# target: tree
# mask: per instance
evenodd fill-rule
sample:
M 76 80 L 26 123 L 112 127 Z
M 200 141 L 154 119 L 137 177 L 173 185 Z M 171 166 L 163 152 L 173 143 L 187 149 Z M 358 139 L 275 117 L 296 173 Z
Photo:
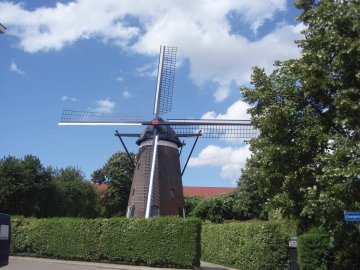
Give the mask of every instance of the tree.
M 312 108 L 302 96 L 299 81 L 299 69 L 296 61 L 292 60 L 282 63 L 276 62 L 277 68 L 268 76 L 263 69 L 255 68 L 251 77 L 256 89 L 242 89 L 246 101 L 256 105 L 250 110 L 253 125 L 260 130 L 260 137 L 251 140 L 250 147 L 253 154 L 242 173 L 240 184 L 240 190 L 251 192 L 248 196 L 255 204 L 262 205 L 260 210 L 258 206 L 253 210 L 265 219 L 270 207 L 281 207 L 285 216 L 299 216 L 303 207 L 303 193 L 299 190 L 302 185 L 313 186 L 315 180 L 314 173 L 317 169 L 313 161 L 315 155 L 327 143 L 327 139 L 323 137 L 321 131 L 317 130 L 320 126 Z
M 45 168 L 37 157 L 31 155 L 27 155 L 23 159 L 19 159 L 12 156 L 7 156 L 0 160 L 0 212 L 18 215 L 44 217 L 48 216 L 52 210 L 51 209 L 53 205 L 52 200 L 54 193 L 54 188 L 52 184 L 52 176 L 50 168 Z
M 92 182 L 96 184 L 107 184 L 108 188 L 102 195 L 102 202 L 104 206 L 105 210 L 104 216 L 125 215 L 130 192 L 132 179 L 134 171 L 134 166 L 132 162 L 129 158 L 126 153 L 122 152 L 117 152 L 110 157 L 104 166 L 100 169 L 95 171 L 92 175 Z M 133 161 L 135 156 L 132 152 Z
M 59 216 L 78 217 L 92 217 L 96 216 L 97 201 L 97 195 L 95 190 L 92 184 L 84 179 L 86 178 L 80 168 L 73 167 L 69 167 L 57 170 L 53 173 L 55 174 L 54 181 L 56 189 L 56 197 L 55 195 L 56 205 L 53 215 Z
M 275 63 L 275 69 L 269 76 L 260 68 L 255 68 L 252 75 L 254 89 L 246 88 L 241 89 L 245 100 L 255 106 L 250 110 L 253 125 L 260 130 L 260 136 L 250 141 L 253 155 L 245 167 L 239 183 L 240 188 L 255 193 L 255 202 L 262 204 L 259 213 L 265 215 L 274 209 L 281 210 L 284 216 L 299 218 L 299 229 L 304 232 L 312 226 L 318 226 L 332 233 L 334 248 L 334 258 L 333 267 L 337 269 L 351 269 L 355 263 L 355 250 L 359 250 L 360 235 L 355 225 L 344 223 L 343 218 L 343 211 L 355 211 L 360 209 L 360 93 L 360 4 L 358 0 L 341 1 L 331 0 L 316 1 L 308 0 L 298 0 L 295 5 L 303 11 L 299 19 L 306 27 L 303 33 L 305 38 L 297 42 L 302 52 L 301 59 Z

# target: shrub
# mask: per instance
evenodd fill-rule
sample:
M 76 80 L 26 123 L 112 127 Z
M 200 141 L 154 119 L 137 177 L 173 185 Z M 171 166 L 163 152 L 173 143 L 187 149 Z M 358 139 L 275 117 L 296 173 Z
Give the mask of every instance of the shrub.
M 99 248 L 104 251 L 105 258 L 128 263 L 136 262 L 140 264 L 153 265 L 169 265 L 185 267 L 200 266 L 200 250 L 201 222 L 196 219 L 183 219 L 171 217 L 163 217 L 148 220 L 142 219 L 134 219 L 114 218 L 103 224 L 100 241 L 103 245 Z
M 298 263 L 301 270 L 317 270 L 328 269 L 326 264 L 328 257 L 330 253 L 330 237 L 328 233 L 323 232 L 318 229 L 313 229 L 308 232 L 298 237 Z
M 248 220 L 254 217 L 254 209 L 253 205 L 250 205 L 249 199 L 242 189 L 237 189 L 229 193 L 218 196 L 208 198 L 208 199 L 192 197 L 185 198 L 185 206 L 188 214 L 190 208 L 190 215 L 197 217 L 203 220 L 208 220 L 214 223 L 222 223 L 226 220 Z
M 199 205 L 202 201 L 206 200 L 202 197 L 198 196 L 186 196 L 184 197 L 185 201 L 185 213 L 187 217 L 194 216 L 194 211 L 198 204 Z
M 100 219 L 64 218 L 34 219 L 17 217 L 12 219 L 12 226 L 13 234 L 10 252 L 14 255 L 24 255 L 68 259 L 95 261 L 106 261 L 120 263 L 150 265 L 184 267 L 188 268 L 200 266 L 200 244 L 201 222 L 196 219 L 183 219 L 175 217 L 168 217 L 154 218 L 149 220 L 143 219 L 130 219 L 122 218 Z
M 295 223 L 285 224 L 276 222 L 254 221 L 248 221 L 246 222 L 236 222 L 221 224 L 204 224 L 202 230 L 202 260 L 227 266 L 250 270 L 283 269 L 289 269 L 289 264 L 288 243 L 289 237 L 295 233 Z
M 341 225 L 339 221 L 338 228 L 331 233 L 331 241 L 334 264 L 333 268 L 339 270 L 360 269 L 360 258 L 359 254 L 360 246 L 360 232 L 359 228 L 355 222 L 343 222 Z
M 231 196 L 223 195 L 209 198 L 205 200 L 200 201 L 195 208 L 193 212 L 193 215 L 204 220 L 208 220 L 214 223 L 222 223 L 226 220 L 233 219 L 232 205 L 234 204 L 234 200 Z

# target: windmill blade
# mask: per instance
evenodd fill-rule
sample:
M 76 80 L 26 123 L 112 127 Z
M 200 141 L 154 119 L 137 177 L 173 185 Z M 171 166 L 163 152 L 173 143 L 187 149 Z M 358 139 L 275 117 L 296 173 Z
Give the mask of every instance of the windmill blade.
M 173 90 L 175 74 L 176 59 L 177 47 L 161 46 L 160 49 L 159 63 L 158 70 L 156 91 L 154 109 L 154 113 L 157 117 L 171 111 L 172 106 Z
M 159 136 L 157 132 L 156 127 L 154 130 L 153 141 L 152 152 L 152 156 L 151 165 L 150 163 L 151 168 L 149 180 L 149 186 L 147 200 L 145 217 L 146 219 L 150 218 L 151 214 L 152 197 L 153 191 L 154 177 L 155 179 L 156 162 L 157 152 L 158 140 Z
M 58 125 L 142 125 L 144 121 L 140 121 L 143 115 L 139 114 L 132 114 L 110 113 L 87 112 L 67 110 L 64 110 L 60 121 Z
M 191 120 L 187 119 L 172 119 L 167 121 L 174 130 L 179 137 L 199 136 L 197 135 L 201 129 L 201 138 L 212 138 L 235 139 L 248 139 L 256 137 L 259 135 L 259 131 L 252 126 L 250 120 L 240 120 L 196 119 Z
M 1 34 L 6 32 L 6 27 L 0 23 L 0 32 Z

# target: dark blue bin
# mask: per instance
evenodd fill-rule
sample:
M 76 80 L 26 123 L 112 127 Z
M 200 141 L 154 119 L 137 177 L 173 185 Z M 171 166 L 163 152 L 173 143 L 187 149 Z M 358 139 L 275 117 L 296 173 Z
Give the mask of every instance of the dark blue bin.
M 0 213 L 0 267 L 7 265 L 8 265 L 9 259 L 10 240 L 11 238 L 11 230 L 10 215 L 6 214 Z

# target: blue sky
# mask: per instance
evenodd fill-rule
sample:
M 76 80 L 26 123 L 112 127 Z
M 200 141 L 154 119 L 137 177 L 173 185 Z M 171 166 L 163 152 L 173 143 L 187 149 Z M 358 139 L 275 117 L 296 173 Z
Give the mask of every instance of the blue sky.
M 177 67 L 175 81 L 173 107 L 167 118 L 202 118 L 249 119 L 246 110 L 249 106 L 241 100 L 239 86 L 249 86 L 251 67 L 260 66 L 271 72 L 274 61 L 299 57 L 300 52 L 293 41 L 301 38 L 300 31 L 304 28 L 294 20 L 298 12 L 293 6 L 293 1 L 277 0 L 265 1 L 261 0 L 245 1 L 234 0 L 220 1 L 201 0 L 197 1 L 161 1 L 80 0 L 70 1 L 0 1 L 0 23 L 6 26 L 7 32 L 0 37 L 0 157 L 11 155 L 20 158 L 27 154 L 37 155 L 44 165 L 56 167 L 76 166 L 82 169 L 88 180 L 93 171 L 101 167 L 113 153 L 123 149 L 114 134 L 115 129 L 126 132 L 123 127 L 93 126 L 58 126 L 63 109 L 106 112 L 143 113 L 146 119 L 151 119 L 156 82 L 156 70 L 160 45 L 178 46 Z M 184 185 L 203 186 L 234 186 L 250 153 L 247 145 L 242 142 L 233 142 L 203 139 L 197 146 L 183 179 Z M 126 139 L 126 144 L 131 151 L 138 152 L 134 139 Z M 190 150 L 193 140 L 187 140 L 186 151 Z M 186 161 L 187 151 L 181 158 L 182 164 Z

